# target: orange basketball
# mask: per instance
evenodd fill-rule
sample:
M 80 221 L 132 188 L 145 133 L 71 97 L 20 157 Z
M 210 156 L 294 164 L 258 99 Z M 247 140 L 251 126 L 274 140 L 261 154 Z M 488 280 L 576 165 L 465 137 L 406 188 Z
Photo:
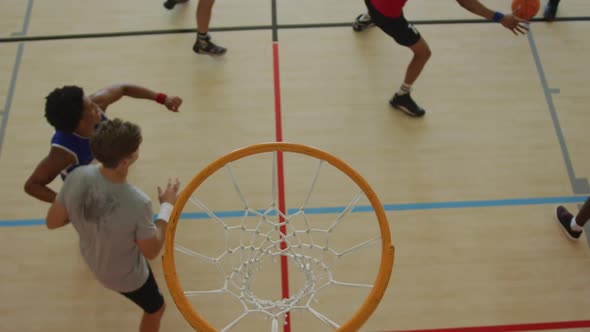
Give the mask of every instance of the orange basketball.
M 537 14 L 539 10 L 541 5 L 539 0 L 512 0 L 512 11 L 515 16 L 522 19 L 526 20 L 530 20 Z

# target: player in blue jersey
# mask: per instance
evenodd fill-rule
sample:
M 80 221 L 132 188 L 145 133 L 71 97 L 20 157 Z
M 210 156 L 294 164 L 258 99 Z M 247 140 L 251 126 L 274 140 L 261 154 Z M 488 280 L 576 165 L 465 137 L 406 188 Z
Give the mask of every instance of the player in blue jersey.
M 47 186 L 59 175 L 64 179 L 68 173 L 77 167 L 89 164 L 94 160 L 90 148 L 89 139 L 100 121 L 106 119 L 105 112 L 108 106 L 125 96 L 142 99 L 153 100 L 163 105 L 170 111 L 177 112 L 183 100 L 176 96 L 168 96 L 163 93 L 158 93 L 144 87 L 128 84 L 117 84 L 105 88 L 89 95 L 85 95 L 83 89 L 77 86 L 65 86 L 54 90 L 46 97 L 45 112 L 46 119 L 54 127 L 55 132 L 51 140 L 51 147 L 49 153 L 37 166 L 26 182 L 24 188 L 28 194 L 43 201 L 53 203 L 57 193 Z

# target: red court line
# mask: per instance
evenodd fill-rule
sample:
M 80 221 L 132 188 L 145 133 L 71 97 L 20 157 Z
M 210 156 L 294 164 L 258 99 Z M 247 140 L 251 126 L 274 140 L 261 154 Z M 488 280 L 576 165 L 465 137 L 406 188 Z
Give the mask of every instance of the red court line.
M 275 111 L 275 120 L 276 142 L 283 142 L 282 131 L 282 118 L 281 107 L 280 84 L 279 57 L 278 44 L 275 40 L 273 43 L 273 61 L 274 83 Z M 277 152 L 277 168 L 278 200 L 279 210 L 284 214 L 286 211 L 285 197 L 284 180 L 284 174 L 283 153 L 280 151 Z M 287 257 L 283 255 L 280 260 L 281 270 L 282 299 L 290 298 L 289 291 L 288 264 Z M 283 327 L 283 332 L 290 332 L 290 313 L 287 313 L 285 317 L 286 321 Z M 286 227 L 283 225 L 279 228 L 281 235 L 286 235 Z M 281 251 L 287 248 L 286 242 L 281 242 L 280 245 Z M 283 222 L 284 218 L 279 216 L 279 222 Z
M 560 329 L 590 328 L 590 320 L 582 320 L 580 321 L 570 321 L 554 322 L 536 323 L 520 324 L 506 325 L 484 326 L 450 328 L 425 329 L 413 330 L 383 331 L 386 332 L 504 332 L 527 331 L 553 330 Z

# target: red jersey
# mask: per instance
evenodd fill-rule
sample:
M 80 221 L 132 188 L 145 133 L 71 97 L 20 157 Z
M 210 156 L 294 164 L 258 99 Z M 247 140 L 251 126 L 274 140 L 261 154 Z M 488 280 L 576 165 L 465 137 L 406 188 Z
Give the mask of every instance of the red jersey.
M 370 0 L 371 4 L 375 7 L 375 9 L 385 16 L 389 17 L 394 18 L 400 17 L 402 14 L 402 10 L 408 0 Z

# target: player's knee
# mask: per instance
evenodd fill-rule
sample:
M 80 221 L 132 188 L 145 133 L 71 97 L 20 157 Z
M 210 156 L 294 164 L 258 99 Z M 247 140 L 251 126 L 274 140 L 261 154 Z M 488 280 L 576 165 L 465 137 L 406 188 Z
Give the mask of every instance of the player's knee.
M 425 62 L 431 57 L 432 53 L 429 46 L 424 39 L 420 38 L 414 45 L 410 46 L 410 48 L 413 52 L 415 57 Z
M 418 49 L 421 57 L 426 60 L 427 60 L 431 57 L 432 53 L 430 48 L 428 44 L 425 40 L 421 39 L 418 44 L 419 45 Z
M 430 49 L 427 47 L 423 48 L 419 48 L 414 50 L 414 55 L 415 59 L 419 61 L 424 63 L 428 61 L 430 58 L 432 54 Z

